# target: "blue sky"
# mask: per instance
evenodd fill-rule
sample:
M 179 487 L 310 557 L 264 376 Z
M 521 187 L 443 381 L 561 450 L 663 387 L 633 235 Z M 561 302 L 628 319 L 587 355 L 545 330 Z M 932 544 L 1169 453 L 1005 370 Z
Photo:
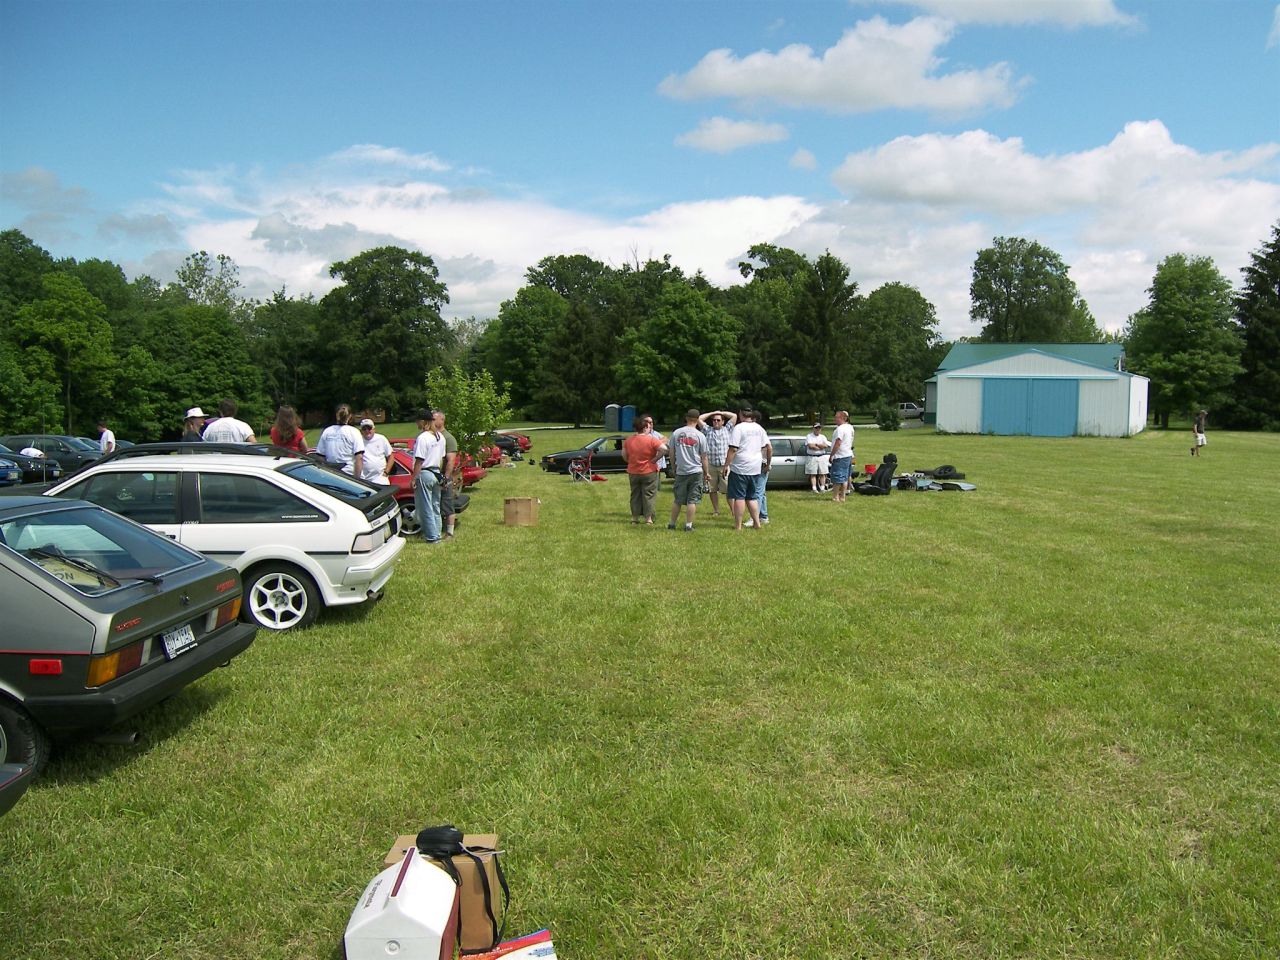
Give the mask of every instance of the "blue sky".
M 721 285 L 737 281 L 736 262 L 757 241 L 840 255 L 865 293 L 890 280 L 915 284 L 936 306 L 945 336 L 969 335 L 968 286 L 974 255 L 997 235 L 1031 236 L 1062 254 L 1099 322 L 1115 330 L 1142 304 L 1157 263 L 1174 252 L 1211 256 L 1232 282 L 1280 217 L 1280 7 L 1272 0 L 922 0 L 895 2 L 577 2 L 149 2 L 0 0 L 0 228 L 18 227 L 57 256 L 103 257 L 166 282 L 193 249 L 232 255 L 249 294 L 326 292 L 329 264 L 385 242 L 420 249 L 434 257 L 451 294 L 450 316 L 492 317 L 543 255 L 581 252 L 615 264 L 665 255 Z

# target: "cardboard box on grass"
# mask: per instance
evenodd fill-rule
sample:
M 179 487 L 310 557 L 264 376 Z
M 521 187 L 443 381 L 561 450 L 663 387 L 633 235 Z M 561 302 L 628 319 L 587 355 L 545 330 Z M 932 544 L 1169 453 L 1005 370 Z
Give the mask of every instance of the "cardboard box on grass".
M 461 881 L 459 888 L 460 916 L 459 947 L 463 952 L 493 948 L 493 929 L 485 905 L 484 890 L 476 861 L 464 854 L 451 858 Z M 502 924 L 503 896 L 497 873 L 496 856 L 493 852 L 498 849 L 499 835 L 495 834 L 464 834 L 463 846 L 474 850 L 483 864 L 488 883 L 494 916 L 498 924 Z M 400 862 L 411 848 L 416 851 L 416 835 L 400 835 L 384 859 L 384 866 L 390 867 Z
M 538 524 L 538 517 L 540 500 L 533 498 L 519 498 L 513 497 L 504 499 L 504 525 L 533 526 Z

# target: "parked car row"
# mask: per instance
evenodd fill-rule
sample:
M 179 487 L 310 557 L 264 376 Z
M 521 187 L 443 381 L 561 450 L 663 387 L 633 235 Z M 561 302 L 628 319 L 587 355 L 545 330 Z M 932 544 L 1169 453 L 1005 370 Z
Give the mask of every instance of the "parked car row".
M 14 804 L 47 756 L 54 737 L 104 731 L 176 692 L 249 647 L 258 629 L 285 630 L 312 624 L 322 608 L 362 603 L 381 595 L 405 546 L 401 503 L 412 503 L 410 454 L 397 449 L 389 487 L 364 483 L 304 456 L 269 445 L 178 443 L 133 445 L 87 461 L 70 477 L 49 457 L 43 468 L 43 496 L 8 495 L 0 499 L 0 606 L 6 614 L 6 639 L 0 642 L 0 814 Z M 470 462 L 463 469 L 464 485 L 476 483 L 487 471 Z

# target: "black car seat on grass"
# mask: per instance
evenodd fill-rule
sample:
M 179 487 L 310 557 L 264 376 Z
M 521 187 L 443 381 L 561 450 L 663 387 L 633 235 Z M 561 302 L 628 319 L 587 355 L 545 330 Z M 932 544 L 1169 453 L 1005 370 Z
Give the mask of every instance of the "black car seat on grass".
M 893 484 L 893 475 L 897 467 L 897 459 L 895 454 L 887 453 L 869 481 L 855 485 L 856 492 L 861 495 L 885 496 L 890 494 Z

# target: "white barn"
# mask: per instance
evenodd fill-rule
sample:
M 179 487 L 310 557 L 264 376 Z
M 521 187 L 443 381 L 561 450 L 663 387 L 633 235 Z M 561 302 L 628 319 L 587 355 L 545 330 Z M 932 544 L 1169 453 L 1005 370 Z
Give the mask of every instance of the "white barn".
M 1149 380 L 1123 370 L 1123 347 L 1118 344 L 964 344 L 955 344 L 926 387 L 926 419 L 933 419 L 939 432 L 1045 436 L 1129 436 L 1143 431 L 1146 422 Z

